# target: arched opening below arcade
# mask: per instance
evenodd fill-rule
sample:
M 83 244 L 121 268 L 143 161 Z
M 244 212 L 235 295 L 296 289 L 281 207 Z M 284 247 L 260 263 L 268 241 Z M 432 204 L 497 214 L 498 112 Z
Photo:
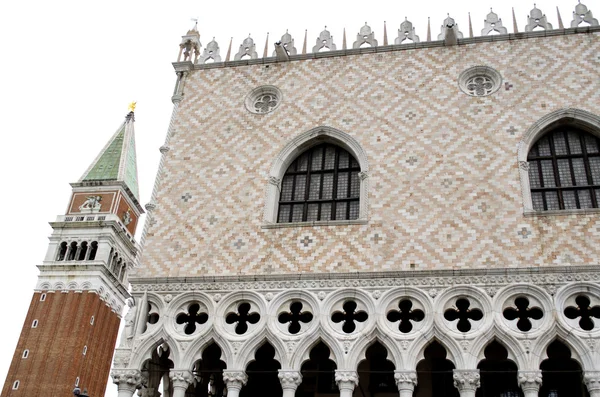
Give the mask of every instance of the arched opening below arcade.
M 174 364 L 170 357 L 170 348 L 165 342 L 153 350 L 152 354 L 150 359 L 144 362 L 142 366 L 142 372 L 147 379 L 147 382 L 145 386 L 145 395 L 157 397 L 169 397 L 173 395 L 173 389 L 169 377 L 170 369 L 174 368 Z
M 295 397 L 339 397 L 339 390 L 335 381 L 335 371 L 337 368 L 336 364 L 330 359 L 330 349 L 322 342 L 320 342 L 312 348 L 309 355 L 309 360 L 304 363 L 301 368 L 302 382 L 296 391 Z
M 485 358 L 481 360 L 477 368 L 480 370 L 480 386 L 476 392 L 476 397 L 522 397 L 523 393 L 518 385 L 517 378 L 518 367 L 513 361 L 508 359 L 508 352 L 504 346 L 498 342 L 494 340 L 485 348 L 484 353 Z
M 571 358 L 571 351 L 565 344 L 558 340 L 554 340 L 548 347 L 546 351 L 548 358 L 541 363 L 540 368 L 542 371 L 542 384 L 539 393 L 539 397 L 590 397 L 586 387 L 582 384 L 583 374 L 580 364 L 575 360 Z
M 365 359 L 359 363 L 357 371 L 359 376 L 359 384 L 354 390 L 353 397 L 398 397 L 398 389 L 395 384 L 394 375 L 395 365 L 387 359 L 388 354 L 387 349 L 379 342 L 377 341 L 366 350 Z
M 434 341 L 425 348 L 424 355 L 424 359 L 417 364 L 417 384 L 414 395 L 416 397 L 459 397 L 459 391 L 454 387 L 453 376 L 454 365 L 450 360 L 446 359 L 447 355 L 446 349 L 437 341 Z
M 246 374 L 248 377 L 248 382 L 241 390 L 240 397 L 253 397 L 257 396 L 264 397 L 281 397 L 283 392 L 280 381 L 278 377 L 278 370 L 281 369 L 281 364 L 275 358 L 275 349 L 270 343 L 266 342 L 255 352 L 255 360 L 248 365 L 246 369 Z
M 226 369 L 226 364 L 220 359 L 222 352 L 219 346 L 215 343 L 211 343 L 202 351 L 201 359 L 195 362 L 192 371 L 195 383 L 190 386 L 186 393 L 186 397 L 222 397 L 226 394 L 223 379 L 223 370 Z

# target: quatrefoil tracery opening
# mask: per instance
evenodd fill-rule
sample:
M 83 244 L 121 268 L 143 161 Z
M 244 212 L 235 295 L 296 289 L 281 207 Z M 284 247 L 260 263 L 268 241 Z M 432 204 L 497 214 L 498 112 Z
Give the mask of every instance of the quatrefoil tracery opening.
M 449 321 L 453 321 L 458 320 L 457 329 L 462 332 L 467 332 L 471 330 L 471 320 L 475 321 L 479 321 L 483 318 L 483 314 L 481 310 L 475 308 L 473 309 L 469 309 L 470 303 L 468 299 L 464 298 L 458 298 L 455 305 L 456 309 L 452 308 L 445 311 L 444 318 Z
M 600 306 L 590 306 L 591 302 L 589 298 L 583 295 L 578 295 L 575 300 L 577 307 L 571 306 L 565 308 L 564 313 L 566 317 L 573 320 L 579 317 L 581 317 L 579 321 L 579 325 L 582 329 L 586 331 L 590 331 L 594 329 L 595 324 L 593 318 L 600 319 Z
M 543 317 L 543 311 L 537 307 L 529 307 L 529 300 L 524 297 L 517 297 L 514 302 L 517 309 L 510 307 L 506 308 L 503 312 L 503 316 L 510 321 L 514 320 L 518 318 L 517 325 L 518 329 L 524 332 L 531 330 L 532 326 L 530 319 L 539 320 Z
M 290 305 L 290 312 L 286 312 L 280 313 L 278 317 L 278 321 L 282 324 L 289 323 L 288 330 L 291 334 L 297 334 L 301 329 L 301 323 L 309 323 L 313 318 L 313 314 L 307 311 L 302 312 L 303 304 L 300 302 L 292 302 Z
M 275 95 L 271 94 L 265 94 L 258 97 L 255 101 L 254 105 L 256 113 L 267 113 L 276 108 L 278 103 L 278 99 Z
M 400 310 L 393 310 L 387 313 L 387 318 L 390 322 L 394 322 L 399 321 L 398 328 L 402 333 L 408 333 L 412 330 L 413 326 L 412 321 L 419 322 L 423 320 L 425 316 L 424 312 L 422 310 L 418 309 L 411 310 L 413 305 L 413 303 L 408 299 L 404 299 L 399 302 L 398 306 Z
M 248 324 L 256 324 L 260 319 L 260 314 L 256 312 L 250 313 L 251 306 L 250 303 L 245 302 L 238 305 L 237 313 L 233 312 L 228 314 L 226 317 L 226 324 L 232 324 L 237 323 L 235 330 L 236 334 L 241 335 L 248 331 Z
M 176 324 L 185 324 L 184 329 L 185 334 L 190 335 L 195 332 L 197 327 L 196 324 L 203 324 L 207 322 L 208 318 L 208 314 L 204 312 L 200 312 L 200 305 L 196 303 L 192 303 L 188 308 L 188 313 L 180 313 L 176 318 Z
M 364 311 L 356 311 L 357 303 L 354 301 L 348 301 L 343 304 L 343 312 L 337 311 L 332 314 L 331 318 L 334 323 L 338 323 L 343 322 L 342 330 L 346 333 L 352 333 L 356 328 L 355 322 L 365 322 L 368 318 L 368 314 Z

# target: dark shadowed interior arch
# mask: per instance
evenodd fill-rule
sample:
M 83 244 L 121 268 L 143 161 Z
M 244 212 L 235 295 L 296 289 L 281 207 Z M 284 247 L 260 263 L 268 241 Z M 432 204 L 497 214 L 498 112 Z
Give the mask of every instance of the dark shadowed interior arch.
M 359 384 L 354 390 L 353 397 L 398 397 L 398 389 L 395 383 L 394 376 L 395 365 L 388 359 L 388 353 L 385 347 L 377 340 L 366 350 L 365 359 L 359 363 L 357 371 L 359 376 Z
M 417 364 L 417 375 L 418 383 L 414 395 L 416 397 L 459 397 L 459 391 L 454 387 L 453 380 L 453 376 L 454 364 L 446 358 L 447 354 L 446 350 L 438 341 L 434 341 L 427 346 L 424 352 L 424 359 Z
M 202 353 L 201 359 L 194 364 L 193 369 L 193 373 L 196 383 L 188 388 L 186 396 L 205 397 L 222 397 L 224 394 L 223 370 L 226 369 L 226 364 L 220 359 L 222 352 L 219 346 L 215 343 L 212 343 L 206 347 Z
M 517 366 L 513 361 L 508 359 L 508 353 L 505 347 L 501 344 L 494 340 L 485 348 L 484 352 L 485 358 L 481 360 L 477 368 L 480 370 L 480 377 L 481 384 L 476 393 L 476 397 L 521 397 L 523 394 L 517 383 L 517 374 L 518 370 Z
M 540 368 L 542 371 L 542 385 L 539 392 L 539 397 L 589 397 L 589 393 L 582 383 L 583 375 L 580 364 L 575 360 L 571 358 L 571 351 L 565 344 L 557 339 L 548 346 L 547 351 L 548 358 L 541 363 Z
M 309 355 L 309 360 L 304 363 L 301 368 L 302 382 L 296 392 L 296 397 L 339 397 L 339 390 L 335 381 L 335 371 L 337 368 L 336 364 L 330 359 L 330 349 L 322 342 L 320 342 L 312 348 Z
M 240 397 L 281 397 L 283 392 L 280 381 L 278 377 L 278 371 L 281 367 L 280 363 L 275 358 L 275 349 L 270 343 L 266 342 L 255 352 L 255 360 L 249 364 L 246 369 L 246 373 L 248 377 L 248 382 L 242 389 L 240 393 Z

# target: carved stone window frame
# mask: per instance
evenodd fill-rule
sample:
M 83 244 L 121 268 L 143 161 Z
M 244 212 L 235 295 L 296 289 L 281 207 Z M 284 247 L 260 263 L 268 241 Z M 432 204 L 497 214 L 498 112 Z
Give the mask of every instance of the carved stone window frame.
M 503 81 L 501 74 L 496 70 L 487 66 L 475 66 L 465 70 L 459 75 L 458 84 L 462 92 L 471 97 L 483 97 L 491 95 L 498 91 Z M 468 87 L 469 81 L 477 77 L 484 77 L 488 79 L 492 82 L 492 87 L 489 92 L 488 92 L 483 95 L 474 95 Z
M 368 220 L 369 164 L 367 158 L 366 153 L 358 141 L 349 134 L 331 127 L 322 126 L 303 132 L 286 144 L 276 157 L 272 165 L 268 176 L 263 219 L 265 228 L 278 227 L 287 227 L 311 225 L 332 225 L 365 224 Z M 360 193 L 359 216 L 357 220 L 335 221 L 323 221 L 288 223 L 277 223 L 277 217 L 282 179 L 288 168 L 297 157 L 309 148 L 323 143 L 331 143 L 339 146 L 347 151 L 356 159 L 360 166 Z
M 600 116 L 584 110 L 573 108 L 559 109 L 544 116 L 532 125 L 523 136 L 518 145 L 517 159 L 521 185 L 521 189 L 523 205 L 523 212 L 525 216 L 538 215 L 546 216 L 551 215 L 563 215 L 589 213 L 599 213 L 600 209 L 596 208 L 590 209 L 575 209 L 548 211 L 537 211 L 533 209 L 530 181 L 529 178 L 529 164 L 527 160 L 528 155 L 531 148 L 543 135 L 556 128 L 562 125 L 568 125 L 600 137 Z
M 247 96 L 245 100 L 245 106 L 247 110 L 251 113 L 261 115 L 267 114 L 272 112 L 278 108 L 283 100 L 283 96 L 281 90 L 275 86 L 269 85 L 263 85 L 252 90 Z M 263 112 L 257 111 L 255 104 L 263 95 L 271 95 L 277 98 L 276 105 L 272 108 L 267 111 Z

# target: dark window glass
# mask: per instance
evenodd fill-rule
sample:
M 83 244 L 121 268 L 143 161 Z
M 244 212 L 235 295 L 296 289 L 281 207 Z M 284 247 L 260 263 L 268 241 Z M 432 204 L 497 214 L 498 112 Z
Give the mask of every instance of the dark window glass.
M 599 208 L 600 176 L 600 139 L 593 135 L 570 127 L 560 127 L 539 139 L 531 149 L 528 155 L 530 184 L 532 195 L 533 208 L 538 211 L 549 210 L 592 208 Z
M 279 206 L 278 223 L 336 220 L 352 220 L 359 218 L 360 181 L 359 176 L 360 168 L 358 163 L 350 153 L 339 147 L 329 144 L 323 144 L 305 151 L 291 164 L 283 178 Z

